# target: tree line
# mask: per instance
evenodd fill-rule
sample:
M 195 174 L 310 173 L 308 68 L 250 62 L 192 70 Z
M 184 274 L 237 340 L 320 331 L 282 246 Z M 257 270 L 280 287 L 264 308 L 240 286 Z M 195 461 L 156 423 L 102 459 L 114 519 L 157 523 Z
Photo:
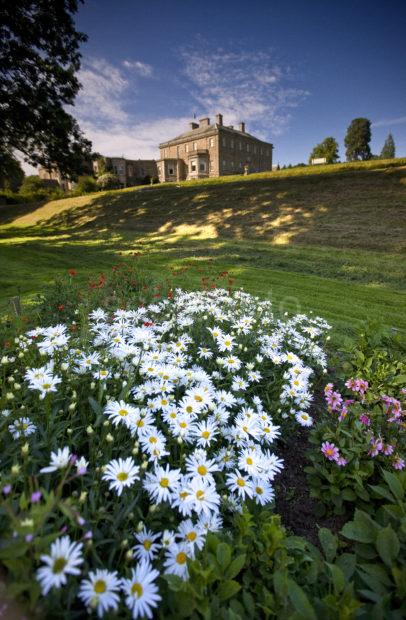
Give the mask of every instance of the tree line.
M 380 155 L 373 155 L 370 148 L 371 135 L 371 123 L 369 119 L 365 118 L 357 118 L 352 120 L 347 130 L 344 142 L 346 149 L 346 158 L 348 162 L 361 160 L 380 159 L 391 159 L 395 157 L 396 152 L 394 139 L 391 133 L 388 134 L 382 149 Z M 337 140 L 333 137 L 329 136 L 314 147 L 309 157 L 309 164 L 314 159 L 321 158 L 325 158 L 327 164 L 332 164 L 339 161 L 339 146 Z

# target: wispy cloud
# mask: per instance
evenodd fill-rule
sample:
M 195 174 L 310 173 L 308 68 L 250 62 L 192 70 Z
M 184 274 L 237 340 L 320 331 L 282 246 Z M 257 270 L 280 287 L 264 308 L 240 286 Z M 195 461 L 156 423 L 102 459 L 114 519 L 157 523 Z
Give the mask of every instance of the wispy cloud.
M 292 76 L 289 68 L 278 63 L 271 52 L 263 51 L 256 52 L 248 51 L 228 51 L 223 49 L 211 50 L 201 42 L 200 46 L 183 49 L 184 73 L 189 83 L 191 95 L 205 112 L 212 114 L 222 112 L 226 118 L 226 122 L 232 124 L 242 120 L 252 123 L 250 127 L 269 137 L 282 133 L 288 126 L 291 119 L 291 110 L 300 104 L 309 93 L 292 85 Z
M 400 116 L 402 117 L 398 117 L 390 119 L 383 119 L 376 121 L 372 122 L 372 127 L 383 127 L 401 124 L 405 124 L 406 122 L 406 116 Z
M 146 63 L 140 61 L 134 60 L 127 60 L 122 61 L 122 64 L 125 68 L 133 71 L 137 74 L 144 77 L 150 77 L 153 72 L 152 66 Z

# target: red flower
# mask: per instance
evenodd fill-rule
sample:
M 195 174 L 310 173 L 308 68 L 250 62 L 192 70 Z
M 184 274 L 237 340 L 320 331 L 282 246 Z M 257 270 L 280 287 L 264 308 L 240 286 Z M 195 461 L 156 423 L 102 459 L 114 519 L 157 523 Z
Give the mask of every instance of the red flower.
M 77 271 L 74 269 L 70 269 L 69 268 L 68 273 L 71 277 L 75 277 L 77 275 Z
M 58 304 L 58 310 L 61 311 L 65 309 L 65 308 L 64 304 L 60 304 L 59 306 Z

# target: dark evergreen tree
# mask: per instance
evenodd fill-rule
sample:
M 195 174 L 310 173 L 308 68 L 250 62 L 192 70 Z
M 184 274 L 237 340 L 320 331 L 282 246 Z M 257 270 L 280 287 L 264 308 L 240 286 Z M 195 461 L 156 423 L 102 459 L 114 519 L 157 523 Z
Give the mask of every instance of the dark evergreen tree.
M 57 167 L 64 175 L 76 177 L 90 153 L 90 142 L 85 139 L 76 121 L 66 110 L 66 105 L 72 105 L 80 86 L 76 74 L 80 67 L 79 45 L 88 38 L 84 34 L 76 31 L 73 17 L 79 5 L 76 0 L 1 0 L 0 23 L 0 103 L 1 114 L 0 135 L 0 152 L 12 154 L 16 150 L 21 151 L 29 163 L 46 167 Z
M 8 189 L 17 192 L 24 180 L 25 176 L 19 161 L 8 153 L 0 151 L 0 189 Z
M 312 151 L 309 158 L 309 163 L 311 163 L 311 160 L 317 158 L 326 158 L 326 163 L 329 164 L 336 163 L 339 158 L 338 148 L 338 144 L 336 140 L 332 137 L 327 137 L 320 143 L 315 146 Z
M 380 158 L 383 159 L 390 159 L 395 158 L 395 143 L 393 137 L 391 133 L 389 133 L 387 137 L 381 152 Z
M 353 119 L 347 130 L 345 138 L 346 155 L 347 161 L 366 160 L 371 159 L 370 141 L 371 139 L 371 124 L 368 118 L 357 118 Z

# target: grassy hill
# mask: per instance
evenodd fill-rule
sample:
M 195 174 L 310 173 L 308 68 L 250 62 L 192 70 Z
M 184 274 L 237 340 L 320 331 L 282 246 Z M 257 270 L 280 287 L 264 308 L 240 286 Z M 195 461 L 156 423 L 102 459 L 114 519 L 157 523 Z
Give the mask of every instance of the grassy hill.
M 310 167 L 260 174 L 113 191 L 55 201 L 43 205 L 0 206 L 0 257 L 2 266 L 0 282 L 3 306 L 11 295 L 32 296 L 61 271 L 74 266 L 83 276 L 102 271 L 122 258 L 132 260 L 135 252 L 139 266 L 160 278 L 169 277 L 171 269 L 183 271 L 175 280 L 182 286 L 196 286 L 205 271 L 215 276 L 219 271 L 229 271 L 237 284 L 256 294 L 272 296 L 280 310 L 315 311 L 343 328 L 365 318 L 378 318 L 395 327 L 406 329 L 405 257 L 406 243 L 406 159 L 317 167 Z

